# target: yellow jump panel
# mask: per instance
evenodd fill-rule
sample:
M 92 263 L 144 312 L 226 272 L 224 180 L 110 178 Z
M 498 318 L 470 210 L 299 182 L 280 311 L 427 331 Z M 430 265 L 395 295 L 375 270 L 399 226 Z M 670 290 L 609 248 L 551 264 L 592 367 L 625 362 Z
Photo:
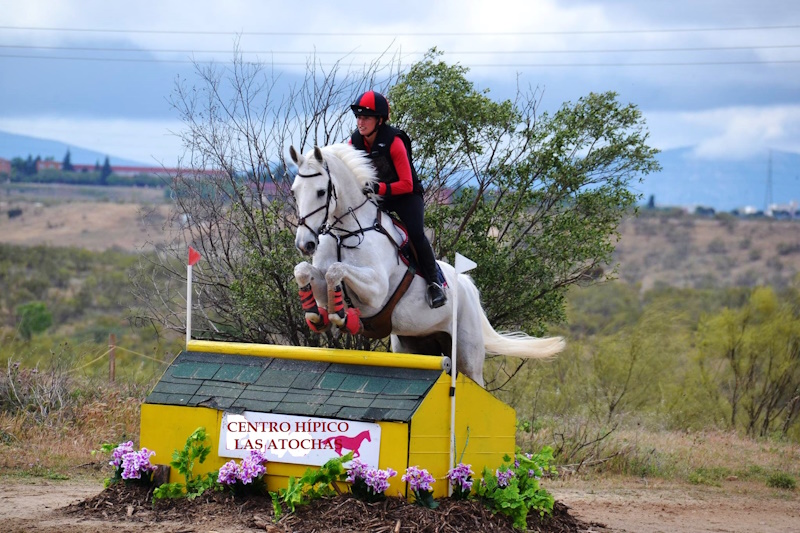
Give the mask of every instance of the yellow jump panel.
M 455 461 L 471 465 L 476 479 L 481 477 L 484 466 L 494 469 L 500 466 L 504 455 L 513 455 L 515 448 L 515 435 L 516 415 L 513 409 L 496 398 L 461 373 L 456 379 L 456 408 Z M 449 465 L 450 425 L 450 376 L 443 374 L 430 391 L 411 421 L 410 429 L 408 466 L 417 466 L 427 469 L 436 480 L 433 486 L 435 497 L 445 497 L 448 491 L 445 475 L 453 465 Z

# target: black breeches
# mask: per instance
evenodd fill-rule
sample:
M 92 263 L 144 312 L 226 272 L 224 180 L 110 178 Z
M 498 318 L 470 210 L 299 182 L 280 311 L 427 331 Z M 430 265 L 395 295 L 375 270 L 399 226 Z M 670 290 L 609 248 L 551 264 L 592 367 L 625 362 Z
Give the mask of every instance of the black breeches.
M 429 283 L 437 281 L 438 277 L 435 259 L 432 248 L 424 232 L 424 202 L 422 196 L 418 194 L 409 194 L 400 196 L 384 198 L 383 206 L 386 210 L 396 213 L 408 231 L 409 240 L 416 250 L 422 273 Z

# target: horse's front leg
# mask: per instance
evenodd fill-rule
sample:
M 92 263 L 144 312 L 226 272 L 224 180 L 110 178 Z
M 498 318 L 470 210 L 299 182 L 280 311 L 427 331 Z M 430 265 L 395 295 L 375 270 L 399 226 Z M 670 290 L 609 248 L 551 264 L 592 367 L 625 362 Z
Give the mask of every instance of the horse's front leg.
M 357 298 L 365 306 L 379 309 L 385 300 L 388 292 L 388 281 L 387 276 L 378 274 L 375 269 L 367 267 L 358 267 L 343 263 L 334 263 L 328 267 L 325 276 L 328 289 L 328 314 L 332 323 L 338 327 L 345 329 L 352 334 L 358 333 L 361 328 L 359 309 L 345 307 L 343 289 L 343 281 L 347 286 L 348 291 Z
M 305 314 L 305 320 L 313 332 L 320 333 L 325 331 L 331 326 L 326 307 L 328 302 L 328 293 L 324 274 L 316 267 L 307 262 L 303 262 L 295 266 L 294 272 L 295 278 L 299 287 L 298 291 Z

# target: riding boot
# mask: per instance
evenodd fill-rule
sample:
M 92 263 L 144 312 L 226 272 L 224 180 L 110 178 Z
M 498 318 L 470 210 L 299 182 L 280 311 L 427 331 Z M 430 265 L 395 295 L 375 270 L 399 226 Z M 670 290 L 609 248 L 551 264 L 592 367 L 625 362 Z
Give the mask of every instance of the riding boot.
M 432 248 L 426 237 L 423 242 L 416 248 L 418 257 L 422 272 L 428 284 L 426 292 L 426 300 L 429 306 L 433 309 L 443 306 L 446 302 L 447 298 L 442 286 L 438 282 L 438 271 Z
M 430 307 L 435 309 L 442 306 L 447 302 L 447 298 L 441 285 L 435 282 L 428 283 L 426 294 L 426 299 Z

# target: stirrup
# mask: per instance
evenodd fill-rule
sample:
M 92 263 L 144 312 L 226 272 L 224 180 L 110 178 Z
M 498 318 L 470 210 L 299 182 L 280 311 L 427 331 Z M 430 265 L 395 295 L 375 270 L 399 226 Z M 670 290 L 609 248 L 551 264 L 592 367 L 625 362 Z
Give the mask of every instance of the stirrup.
M 433 309 L 439 308 L 445 304 L 447 300 L 447 298 L 442 287 L 436 283 L 430 283 L 427 288 L 426 293 L 426 300 L 429 306 Z

